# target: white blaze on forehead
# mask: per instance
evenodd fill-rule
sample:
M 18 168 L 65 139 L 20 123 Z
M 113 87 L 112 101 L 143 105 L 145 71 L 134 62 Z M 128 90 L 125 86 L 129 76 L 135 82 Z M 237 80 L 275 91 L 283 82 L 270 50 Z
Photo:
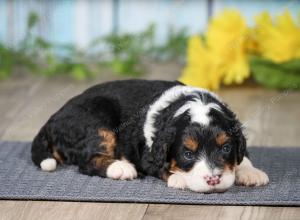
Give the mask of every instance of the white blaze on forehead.
M 176 117 L 184 113 L 184 112 L 189 111 L 189 115 L 191 116 L 191 120 L 192 122 L 196 122 L 202 125 L 209 125 L 210 121 L 210 119 L 208 115 L 210 111 L 211 108 L 215 109 L 219 111 L 221 111 L 220 106 L 215 103 L 210 103 L 206 104 L 201 101 L 202 100 L 197 99 L 197 100 L 190 101 L 188 102 L 180 108 L 177 111 L 174 116 L 175 117 Z
M 208 93 L 214 97 L 214 98 L 218 99 L 218 97 L 214 94 L 204 89 L 187 86 L 179 85 L 171 88 L 167 90 L 151 105 L 150 106 L 146 116 L 146 118 L 143 130 L 146 141 L 147 146 L 151 149 L 153 142 L 152 138 L 154 137 L 154 132 L 155 134 L 156 130 L 154 126 L 155 120 L 156 115 L 162 110 L 166 108 L 172 103 L 179 99 L 180 97 L 199 93 Z

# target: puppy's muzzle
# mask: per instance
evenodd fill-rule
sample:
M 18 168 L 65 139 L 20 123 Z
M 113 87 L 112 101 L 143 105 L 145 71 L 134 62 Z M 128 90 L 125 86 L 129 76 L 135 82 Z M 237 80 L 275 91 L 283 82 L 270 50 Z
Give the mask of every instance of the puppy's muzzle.
M 207 183 L 209 185 L 213 186 L 219 184 L 220 182 L 221 175 L 206 175 L 203 177 L 204 179 Z

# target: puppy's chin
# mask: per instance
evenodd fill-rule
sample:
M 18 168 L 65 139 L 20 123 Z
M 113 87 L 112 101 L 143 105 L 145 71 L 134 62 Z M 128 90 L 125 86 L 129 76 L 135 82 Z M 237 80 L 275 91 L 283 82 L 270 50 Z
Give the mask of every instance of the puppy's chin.
M 219 192 L 223 192 L 230 188 L 234 183 L 235 181 L 235 172 L 230 170 L 228 170 L 218 173 L 222 176 L 219 179 L 220 183 L 213 185 L 209 185 L 205 179 L 206 174 L 207 175 L 212 175 L 211 171 L 208 168 L 205 162 L 201 161 L 202 162 L 197 162 L 193 168 L 190 171 L 186 172 L 180 172 L 176 174 L 178 174 L 184 179 L 186 184 L 186 188 L 196 192 L 207 193 Z
M 228 189 L 233 185 L 235 180 L 235 176 L 234 173 L 228 172 L 224 173 L 223 173 L 221 178 L 220 179 L 220 183 L 213 186 L 208 184 L 201 176 L 199 179 L 199 175 L 183 175 L 184 179 L 186 180 L 187 188 L 188 188 L 193 191 L 204 193 L 220 192 L 224 192 Z
M 225 192 L 227 190 L 234 184 L 235 180 L 235 172 L 227 171 L 225 173 L 224 171 L 220 179 L 220 183 L 213 188 L 213 192 Z

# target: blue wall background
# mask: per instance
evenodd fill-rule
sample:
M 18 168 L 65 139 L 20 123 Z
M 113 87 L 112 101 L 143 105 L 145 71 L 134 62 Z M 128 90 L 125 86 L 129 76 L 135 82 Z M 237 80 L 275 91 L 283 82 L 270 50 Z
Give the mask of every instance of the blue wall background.
M 288 8 L 296 18 L 300 10 L 300 0 L 256 0 L 252 1 L 234 0 L 150 0 L 49 0 L 0 0 L 0 41 L 5 43 L 10 46 L 16 46 L 25 33 L 27 17 L 30 12 L 34 11 L 40 16 L 40 22 L 37 28 L 38 34 L 47 39 L 53 42 L 62 43 L 73 43 L 80 47 L 84 47 L 93 39 L 97 37 L 106 35 L 114 31 L 121 32 L 135 32 L 144 30 L 151 23 L 155 23 L 157 27 L 157 41 L 164 41 L 167 35 L 168 27 L 171 26 L 176 29 L 181 29 L 183 26 L 188 28 L 189 33 L 198 33 L 205 30 L 209 16 L 213 15 L 226 8 L 235 8 L 240 10 L 244 15 L 250 25 L 253 23 L 253 17 L 260 12 L 266 10 L 273 14 L 282 12 Z

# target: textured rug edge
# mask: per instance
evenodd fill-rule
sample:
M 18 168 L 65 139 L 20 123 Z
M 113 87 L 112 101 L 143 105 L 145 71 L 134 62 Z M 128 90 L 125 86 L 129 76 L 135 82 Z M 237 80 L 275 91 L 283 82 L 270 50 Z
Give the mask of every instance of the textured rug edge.
M 77 200 L 71 197 L 66 197 L 62 198 L 62 196 L 44 198 L 39 196 L 34 196 L 30 198 L 26 196 L 0 196 L 0 200 L 7 200 L 30 201 L 42 201 L 65 202 L 84 202 L 107 203 L 127 203 L 150 204 L 167 204 L 190 205 L 208 205 L 231 206 L 271 206 L 294 207 L 300 207 L 300 201 L 268 201 L 260 200 L 248 202 L 233 202 L 227 201 L 224 203 L 209 201 L 203 201 L 199 202 L 193 201 L 188 201 L 180 202 L 172 200 L 165 201 L 152 199 L 153 200 L 142 199 L 136 200 L 129 198 L 121 198 L 117 199 L 105 198 L 101 198 L 101 200 L 98 198 L 88 198 Z
M 228 206 L 232 205 L 237 206 L 271 206 L 300 207 L 300 200 L 276 200 L 278 201 L 270 200 L 263 200 L 265 199 L 245 201 L 241 200 L 236 201 L 224 200 L 221 202 L 217 200 L 216 201 L 210 200 L 183 200 L 179 201 L 175 199 L 161 198 L 154 198 L 150 199 L 141 197 L 137 199 L 123 196 L 119 197 L 98 197 L 77 195 L 77 197 L 73 195 L 72 196 L 66 195 L 60 195 L 58 196 L 54 195 L 45 197 L 45 196 L 40 194 L 26 195 L 22 194 L 16 195 L 4 193 L 0 196 L 0 200 L 8 200 L 43 201 L 51 201 L 88 202 L 94 202 L 103 203 L 107 202 L 114 203 L 137 203 L 160 204 L 172 204 L 195 205 L 221 205 Z M 248 148 L 259 148 L 284 150 L 289 149 L 294 149 L 298 147 L 264 147 L 252 146 Z M 25 142 L 17 141 L 0 141 L 0 143 L 13 144 L 30 144 L 30 141 Z M 201 193 L 198 195 L 201 196 Z

